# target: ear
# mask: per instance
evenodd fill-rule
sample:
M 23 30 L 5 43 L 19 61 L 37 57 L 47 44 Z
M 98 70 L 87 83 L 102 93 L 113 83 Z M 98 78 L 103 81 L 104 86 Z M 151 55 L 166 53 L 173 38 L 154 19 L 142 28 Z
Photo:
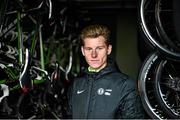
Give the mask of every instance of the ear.
M 112 50 L 112 45 L 108 45 L 108 55 L 110 55 Z
M 84 49 L 82 45 L 81 47 L 81 51 L 83 56 L 84 56 Z

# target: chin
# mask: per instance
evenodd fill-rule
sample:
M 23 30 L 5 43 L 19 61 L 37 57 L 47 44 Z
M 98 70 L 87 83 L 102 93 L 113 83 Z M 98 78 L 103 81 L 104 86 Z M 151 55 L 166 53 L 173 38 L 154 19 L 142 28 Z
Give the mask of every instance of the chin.
M 91 65 L 91 67 L 95 69 L 99 69 L 101 67 L 96 65 Z

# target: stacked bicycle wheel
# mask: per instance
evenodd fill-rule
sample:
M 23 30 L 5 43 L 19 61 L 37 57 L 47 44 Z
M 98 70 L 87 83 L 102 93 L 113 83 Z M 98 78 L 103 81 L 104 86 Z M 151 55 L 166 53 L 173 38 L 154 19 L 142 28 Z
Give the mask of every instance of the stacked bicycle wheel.
M 178 22 L 180 19 L 180 0 L 140 0 L 140 6 L 139 10 L 141 31 L 145 37 L 145 41 L 149 44 L 152 49 L 152 53 L 146 58 L 139 72 L 138 81 L 138 85 L 140 94 L 143 105 L 146 111 L 151 118 L 158 119 L 167 119 L 180 118 L 180 23 Z

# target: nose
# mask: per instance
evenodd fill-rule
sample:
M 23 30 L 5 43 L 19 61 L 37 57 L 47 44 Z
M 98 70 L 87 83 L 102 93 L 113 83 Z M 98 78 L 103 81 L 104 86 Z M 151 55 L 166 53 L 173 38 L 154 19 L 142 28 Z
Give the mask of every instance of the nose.
M 93 50 L 91 54 L 92 58 L 96 58 L 97 56 L 98 55 L 96 50 Z

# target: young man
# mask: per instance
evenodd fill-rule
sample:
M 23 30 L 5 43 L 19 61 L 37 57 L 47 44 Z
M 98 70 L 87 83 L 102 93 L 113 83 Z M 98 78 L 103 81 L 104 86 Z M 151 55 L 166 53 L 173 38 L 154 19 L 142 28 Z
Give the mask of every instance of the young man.
M 124 119 L 124 118 L 128 119 L 133 118 L 144 118 L 144 110 L 141 104 L 141 102 L 136 89 L 136 82 L 128 76 L 120 72 L 115 63 L 109 56 L 112 50 L 112 46 L 109 41 L 110 32 L 106 26 L 100 25 L 92 25 L 85 27 L 82 31 L 81 35 L 82 43 L 81 50 L 84 57 L 89 66 L 85 69 L 83 74 L 79 77 L 75 78 L 71 87 L 68 92 L 68 101 L 69 105 L 68 110 L 68 114 L 74 119 L 110 119 L 119 118 Z

